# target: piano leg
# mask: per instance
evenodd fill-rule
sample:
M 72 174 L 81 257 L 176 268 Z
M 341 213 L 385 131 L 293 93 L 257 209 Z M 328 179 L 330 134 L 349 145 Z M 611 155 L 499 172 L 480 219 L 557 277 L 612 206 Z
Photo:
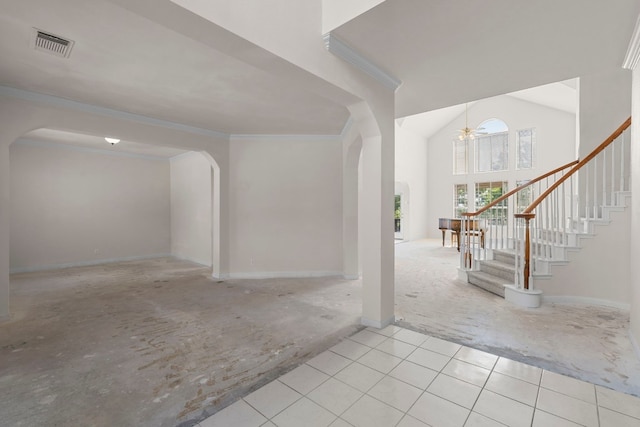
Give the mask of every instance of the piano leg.
M 442 235 L 442 245 L 444 248 L 445 244 L 445 235 L 446 231 L 445 229 L 441 229 Z

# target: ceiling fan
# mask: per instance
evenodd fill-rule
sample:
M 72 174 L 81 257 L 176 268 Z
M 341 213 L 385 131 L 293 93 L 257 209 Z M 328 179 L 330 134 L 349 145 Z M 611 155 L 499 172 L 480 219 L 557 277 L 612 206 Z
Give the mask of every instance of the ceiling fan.
M 460 141 L 469 140 L 474 140 L 477 135 L 486 135 L 488 132 L 483 132 L 484 128 L 473 129 L 468 127 L 468 102 L 465 106 L 465 127 L 459 130 L 458 137 Z

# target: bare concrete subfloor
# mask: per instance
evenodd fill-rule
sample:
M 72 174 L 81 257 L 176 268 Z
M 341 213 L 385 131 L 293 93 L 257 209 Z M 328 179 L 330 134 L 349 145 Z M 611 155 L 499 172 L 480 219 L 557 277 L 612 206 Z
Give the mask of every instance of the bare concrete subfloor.
M 294 367 L 359 329 L 361 298 L 359 282 L 334 279 L 227 280 L 220 282 L 208 278 L 210 269 L 169 258 L 15 275 L 11 279 L 12 320 L 0 327 L 0 426 L 172 426 L 203 418 L 205 408 L 210 408 L 210 413 Z
M 230 402 L 296 366 L 358 330 L 361 307 L 361 282 L 334 278 L 213 281 L 207 268 L 169 258 L 15 275 L 11 277 L 12 319 L 0 327 L 0 426 L 164 426 L 189 425 L 217 411 Z M 456 279 L 457 253 L 453 248 L 442 248 L 436 239 L 396 244 L 396 313 L 399 325 L 640 396 L 640 363 L 633 354 L 628 337 L 628 313 L 616 309 L 575 305 L 547 305 L 535 311 L 513 307 L 503 300 Z

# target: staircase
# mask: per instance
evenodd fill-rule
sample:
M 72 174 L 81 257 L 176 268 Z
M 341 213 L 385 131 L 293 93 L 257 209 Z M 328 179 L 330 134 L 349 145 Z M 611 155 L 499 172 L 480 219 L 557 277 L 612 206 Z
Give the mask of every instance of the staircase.
M 559 297 L 571 296 L 586 299 L 607 299 L 613 293 L 618 301 L 625 301 L 625 292 L 615 285 L 606 272 L 630 270 L 627 266 L 618 263 L 626 258 L 615 256 L 622 242 L 628 241 L 629 225 L 630 171 L 630 118 L 584 159 L 567 164 L 540 176 L 519 187 L 508 192 L 476 212 L 464 213 L 462 223 L 460 269 L 466 272 L 468 283 L 505 298 L 505 284 L 507 292 L 506 299 L 532 308 L 541 301 L 541 293 Z M 522 195 L 521 191 L 528 191 L 534 201 L 521 212 L 507 219 L 504 209 L 491 209 L 499 204 L 513 210 L 516 198 Z M 479 223 L 484 232 L 484 241 L 480 241 L 473 232 L 465 234 L 465 230 L 474 230 Z M 619 282 L 625 282 L 625 278 L 618 275 Z
M 611 240 L 615 242 L 601 242 L 609 236 L 610 232 L 607 228 L 615 222 L 625 220 L 621 216 L 630 204 L 631 192 L 617 192 L 614 205 L 601 206 L 601 217 L 596 219 L 592 218 L 582 218 L 574 220 L 570 227 L 574 231 L 568 232 L 559 232 L 559 240 L 567 243 L 563 244 L 554 243 L 547 247 L 535 243 L 535 240 L 545 241 L 550 239 L 551 231 L 541 231 L 538 239 L 534 239 L 534 248 L 533 252 L 539 254 L 532 260 L 536 267 L 532 277 L 537 288 L 550 288 L 562 286 L 562 282 L 566 276 L 579 280 L 580 272 L 572 268 L 573 274 L 563 274 L 558 277 L 554 277 L 554 269 L 561 268 L 574 264 L 579 264 L 576 260 L 583 245 L 591 242 L 611 247 L 611 243 L 615 244 L 616 236 Z M 514 250 L 504 249 L 493 249 L 487 259 L 477 259 L 477 270 L 471 270 L 467 272 L 468 283 L 504 298 L 505 294 L 504 285 L 514 283 L 516 270 L 515 265 L 516 255 Z M 623 226 L 623 230 L 629 227 Z
M 515 252 L 506 250 L 493 250 L 493 259 L 489 260 L 478 260 L 479 270 L 475 271 L 469 271 L 467 274 L 468 282 L 487 291 L 502 297 L 505 297 L 504 284 L 514 284 L 515 274 Z

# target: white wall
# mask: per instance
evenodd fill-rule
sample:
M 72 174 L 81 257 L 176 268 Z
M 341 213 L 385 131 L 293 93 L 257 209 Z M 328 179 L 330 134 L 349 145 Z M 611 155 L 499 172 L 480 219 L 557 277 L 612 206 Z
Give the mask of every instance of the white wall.
M 61 145 L 34 144 L 23 141 L 10 145 L 11 166 L 11 207 L 10 266 L 12 271 L 26 271 L 60 266 L 98 263 L 106 261 L 165 255 L 170 254 L 169 164 L 167 160 L 161 160 L 92 152 L 66 148 Z
M 395 173 L 396 187 L 408 188 L 409 212 L 403 212 L 402 224 L 403 240 L 414 240 L 427 237 L 429 230 L 429 224 L 427 220 L 427 167 L 428 163 L 427 152 L 427 140 L 419 135 L 396 124 L 395 167 Z
M 630 253 L 631 265 L 634 266 L 634 261 L 640 259 L 640 239 L 636 238 L 640 235 L 640 198 L 638 189 L 640 189 L 640 148 L 638 145 L 640 133 L 640 68 L 636 68 L 633 72 L 632 107 L 632 123 L 631 127 L 632 133 L 631 156 L 632 179 L 631 186 L 633 192 L 633 196 L 631 202 L 631 217 L 630 236 L 635 237 L 630 239 Z M 640 270 L 636 268 L 631 268 L 630 274 L 631 278 L 631 294 L 630 333 L 638 356 L 640 359 Z M 627 248 L 621 245 L 620 250 L 623 256 Z
M 171 192 L 171 253 L 177 257 L 205 265 L 211 266 L 212 253 L 212 176 L 210 163 L 202 154 L 195 152 L 189 152 L 182 155 L 174 157 L 170 160 Z
M 296 138 L 255 138 L 232 139 L 231 145 L 230 238 L 231 277 L 308 276 L 342 273 L 342 142 L 337 140 L 313 140 L 307 141 Z
M 507 181 L 510 190 L 515 187 L 517 181 L 533 178 L 575 159 L 576 134 L 575 115 L 508 96 L 499 96 L 476 102 L 469 107 L 468 118 L 469 127 L 476 128 L 486 119 L 497 118 L 504 121 L 509 129 L 509 170 L 484 173 L 475 173 L 474 151 L 471 143 L 468 175 L 453 175 L 453 151 L 452 142 L 459 130 L 465 126 L 465 119 L 463 114 L 430 138 L 428 142 L 428 169 L 427 182 L 428 206 L 427 225 L 429 237 L 440 238 L 442 233 L 438 229 L 438 217 L 452 218 L 454 214 L 453 199 L 453 184 L 468 184 L 469 195 L 473 194 L 475 182 L 494 182 Z M 516 130 L 536 128 L 536 160 L 534 168 L 525 170 L 515 170 Z
M 580 128 L 580 140 L 579 149 L 580 157 L 583 158 L 599 145 L 631 115 L 631 71 L 620 68 L 594 75 L 584 76 L 580 78 L 579 108 L 580 112 L 579 124 Z

